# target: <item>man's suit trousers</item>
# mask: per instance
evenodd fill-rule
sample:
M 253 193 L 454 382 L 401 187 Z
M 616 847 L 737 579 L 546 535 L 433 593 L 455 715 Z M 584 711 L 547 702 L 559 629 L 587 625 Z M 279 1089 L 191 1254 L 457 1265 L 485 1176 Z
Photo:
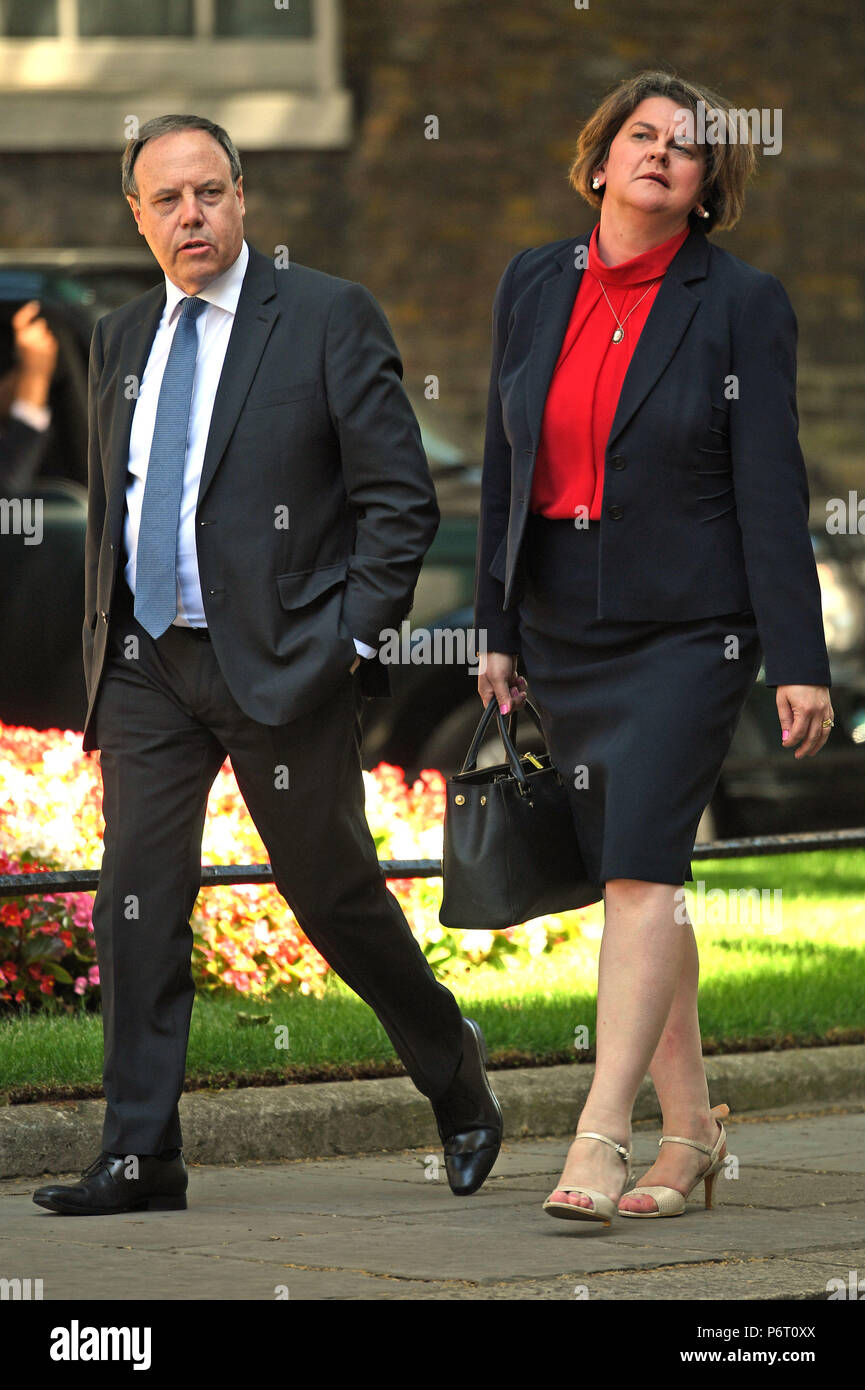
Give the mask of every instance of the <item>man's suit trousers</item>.
M 182 1145 L 178 1103 L 183 1087 L 193 992 L 189 919 L 200 887 L 200 849 L 209 790 L 228 753 L 244 799 L 268 853 L 276 885 L 311 941 L 343 980 L 373 1008 L 418 1089 L 434 1101 L 445 1093 L 459 1065 L 462 1045 L 461 1014 L 454 997 L 433 976 L 397 902 L 387 888 L 364 813 L 359 711 L 362 697 L 349 671 L 319 709 L 274 728 L 255 722 L 242 712 L 224 683 L 211 642 L 174 626 L 154 641 L 132 617 L 132 595 L 119 576 L 120 602 L 113 606 L 106 665 L 95 711 L 103 780 L 104 856 L 93 916 L 103 1000 L 105 1117 L 103 1148 L 118 1153 L 155 1153 Z

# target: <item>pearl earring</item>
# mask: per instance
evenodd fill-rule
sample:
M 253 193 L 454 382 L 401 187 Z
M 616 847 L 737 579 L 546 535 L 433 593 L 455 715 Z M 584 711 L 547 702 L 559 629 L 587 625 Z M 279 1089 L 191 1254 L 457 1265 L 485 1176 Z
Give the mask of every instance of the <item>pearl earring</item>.
M 592 188 L 596 190 L 601 187 L 600 181 L 596 177 L 592 179 L 592 185 L 591 183 Z

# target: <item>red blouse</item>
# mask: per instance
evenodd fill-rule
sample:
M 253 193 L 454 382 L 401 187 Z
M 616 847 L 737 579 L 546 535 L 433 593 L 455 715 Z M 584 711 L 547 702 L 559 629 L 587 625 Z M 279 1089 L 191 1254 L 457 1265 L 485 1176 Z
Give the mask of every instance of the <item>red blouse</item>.
M 611 268 L 601 260 L 597 246 L 599 224 L 595 225 L 589 241 L 587 271 L 583 272 L 546 401 L 530 499 L 530 510 L 552 518 L 575 517 L 577 506 L 587 506 L 590 519 L 600 519 L 604 479 L 605 451 L 625 375 L 641 332 L 660 287 L 659 279 L 689 234 L 688 226 L 669 240 Z M 624 339 L 616 345 L 611 341 L 618 324 L 598 282 L 602 282 L 614 310 L 624 326 Z

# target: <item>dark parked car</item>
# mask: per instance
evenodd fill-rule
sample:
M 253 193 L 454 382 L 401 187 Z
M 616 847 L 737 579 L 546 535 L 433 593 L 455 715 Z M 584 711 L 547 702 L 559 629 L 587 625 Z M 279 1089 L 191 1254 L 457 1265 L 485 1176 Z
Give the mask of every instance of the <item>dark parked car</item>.
M 0 534 L 0 721 L 41 727 L 81 728 L 85 707 L 80 648 L 86 508 L 86 364 L 93 322 L 103 313 L 159 281 L 151 256 L 143 253 L 80 252 L 0 253 L 0 332 L 20 303 L 37 298 L 60 343 L 60 361 L 52 391 L 52 440 L 40 480 L 29 495 L 43 499 L 43 543 L 25 546 L 23 536 Z M 826 631 L 832 665 L 836 729 L 818 758 L 798 760 L 781 747 L 774 694 L 759 680 L 748 701 L 714 797 L 701 825 L 699 839 L 859 825 L 865 821 L 865 536 L 830 535 L 825 526 L 825 499 L 814 494 L 811 528 L 823 596 Z M 481 712 L 469 653 L 480 470 L 472 459 L 439 434 L 428 405 L 416 405 L 443 519 L 423 567 L 410 620 L 390 640 L 392 699 L 368 701 L 365 707 L 365 766 L 385 760 L 403 767 L 410 778 L 425 766 L 453 772 L 460 765 Z M 519 746 L 526 751 L 539 740 L 526 718 L 520 722 Z M 482 749 L 481 762 L 501 761 L 501 752 L 494 738 Z

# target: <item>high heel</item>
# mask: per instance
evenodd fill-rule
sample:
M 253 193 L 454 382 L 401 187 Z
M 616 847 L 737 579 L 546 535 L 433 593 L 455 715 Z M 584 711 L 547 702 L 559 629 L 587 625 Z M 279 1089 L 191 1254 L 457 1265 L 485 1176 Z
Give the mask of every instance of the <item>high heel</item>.
M 542 1209 L 554 1217 L 572 1220 L 594 1221 L 609 1225 L 616 1213 L 616 1202 L 606 1194 L 594 1188 L 582 1186 L 557 1186 L 553 1192 L 575 1193 L 588 1196 L 593 1204 L 590 1208 L 577 1205 L 552 1201 L 553 1193 L 545 1201 Z M 631 1151 L 623 1145 L 599 1133 L 587 1131 L 578 1131 L 574 1138 L 589 1137 L 599 1140 L 613 1147 L 626 1164 L 627 1170 L 625 1187 L 627 1188 L 631 1175 Z
M 712 1108 L 711 1112 L 715 1117 L 720 1127 L 720 1133 L 713 1148 L 698 1141 L 678 1136 L 663 1136 L 659 1142 L 659 1146 L 666 1142 L 675 1142 L 686 1145 L 709 1155 L 709 1165 L 696 1178 L 684 1195 L 676 1189 L 659 1185 L 636 1186 L 622 1196 L 648 1195 L 656 1202 L 656 1210 L 641 1211 L 617 1208 L 622 1217 L 653 1218 L 679 1215 L 684 1213 L 687 1199 L 700 1181 L 704 1183 L 705 1209 L 711 1210 L 714 1179 L 726 1156 L 722 1154 L 726 1140 L 726 1131 L 720 1117 L 729 1115 L 729 1107 L 723 1103 Z

